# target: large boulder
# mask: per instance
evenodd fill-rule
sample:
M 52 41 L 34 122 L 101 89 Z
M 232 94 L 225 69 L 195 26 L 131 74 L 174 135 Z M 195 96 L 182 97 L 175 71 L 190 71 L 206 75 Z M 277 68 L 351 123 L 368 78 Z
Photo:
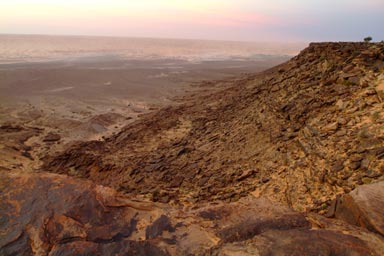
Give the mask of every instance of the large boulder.
M 342 197 L 338 202 L 336 208 L 335 217 L 347 221 L 348 223 L 366 228 L 371 231 L 378 233 L 384 236 L 384 181 L 380 182 L 367 185 L 363 185 L 359 187 L 350 193 Z
M 130 255 L 166 255 L 165 252 L 148 241 L 126 239 L 130 237 L 145 237 L 145 224 L 162 213 L 160 209 L 149 204 L 136 202 L 121 197 L 113 190 L 101 186 L 97 186 L 90 182 L 77 180 L 58 175 L 46 174 L 0 174 L 0 255 L 117 255 L 121 254 Z

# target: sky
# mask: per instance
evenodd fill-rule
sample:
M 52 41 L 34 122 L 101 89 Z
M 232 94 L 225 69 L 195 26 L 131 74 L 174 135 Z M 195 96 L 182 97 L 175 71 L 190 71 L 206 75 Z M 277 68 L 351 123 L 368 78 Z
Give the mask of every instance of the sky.
M 90 35 L 136 37 L 182 38 L 196 39 L 209 39 L 243 41 L 359 41 L 368 36 L 373 37 L 374 41 L 384 40 L 384 0 L 0 0 L 0 33 L 7 34 L 44 34 L 67 35 Z

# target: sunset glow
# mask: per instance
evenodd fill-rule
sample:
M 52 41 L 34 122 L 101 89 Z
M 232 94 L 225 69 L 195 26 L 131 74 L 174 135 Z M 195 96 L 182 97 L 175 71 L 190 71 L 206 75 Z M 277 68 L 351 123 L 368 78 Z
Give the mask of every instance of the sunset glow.
M 329 1 L 308 1 L 300 0 L 286 1 L 278 0 L 262 1 L 240 0 L 236 1 L 224 0 L 142 0 L 132 1 L 117 0 L 113 1 L 103 0 L 3 0 L 0 4 L 0 33 L 63 34 L 162 37 L 219 39 L 240 40 L 316 40 L 320 39 L 331 40 L 356 40 L 368 34 L 378 39 L 383 33 L 380 24 L 384 24 L 384 19 L 380 10 L 384 10 L 384 2 L 376 0 L 361 1 L 353 0 Z

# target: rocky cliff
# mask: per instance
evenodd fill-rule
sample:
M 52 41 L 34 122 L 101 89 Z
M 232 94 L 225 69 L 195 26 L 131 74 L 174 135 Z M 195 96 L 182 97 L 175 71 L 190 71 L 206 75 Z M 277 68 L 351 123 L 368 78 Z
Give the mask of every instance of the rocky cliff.
M 125 127 L 117 134 L 102 141 L 85 142 L 74 144 L 63 152 L 42 157 L 41 173 L 28 173 L 8 169 L 0 170 L 0 255 L 384 255 L 384 222 L 383 218 L 384 190 L 384 45 L 372 43 L 314 43 L 288 62 L 259 74 L 243 76 L 237 79 L 204 83 L 200 86 L 216 87 L 215 93 L 209 90 L 186 96 L 177 104 L 143 116 L 140 120 Z M 5 136 L 19 131 L 28 134 L 38 131 L 9 126 L 2 128 Z M 27 152 L 22 139 L 13 143 Z

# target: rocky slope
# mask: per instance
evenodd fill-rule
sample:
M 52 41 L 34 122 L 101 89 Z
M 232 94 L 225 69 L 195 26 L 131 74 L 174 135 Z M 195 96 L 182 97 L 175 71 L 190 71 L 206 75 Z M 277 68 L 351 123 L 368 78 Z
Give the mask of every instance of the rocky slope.
M 77 143 L 62 152 L 36 159 L 29 154 L 32 148 L 25 142 L 42 132 L 37 129 L 9 125 L 0 127 L 1 139 L 8 138 L 8 144 L 2 145 L 10 154 L 0 171 L 0 255 L 257 255 L 384 255 L 384 180 L 384 45 L 371 43 L 317 43 L 311 45 L 290 61 L 260 74 L 244 76 L 236 80 L 203 83 L 201 86 L 216 87 L 215 92 L 208 90 L 184 97 L 180 103 L 146 115 L 105 140 Z M 17 154 L 36 164 L 43 161 L 40 172 L 25 171 L 26 167 L 18 166 Z M 59 143 L 53 134 L 45 139 L 52 144 Z
M 197 94 L 185 98 L 183 104 L 166 108 L 146 116 L 140 121 L 126 127 L 118 134 L 103 141 L 80 143 L 60 154 L 45 159 L 44 170 L 89 179 L 132 195 L 141 195 L 145 198 L 154 201 L 188 204 L 213 200 L 234 201 L 249 194 L 266 197 L 300 211 L 313 210 L 324 212 L 336 195 L 350 192 L 357 186 L 381 178 L 384 171 L 384 118 L 383 114 L 384 86 L 384 48 L 383 44 L 349 43 L 313 43 L 289 62 L 257 75 L 246 76 L 230 82 L 232 86 L 217 93 Z

